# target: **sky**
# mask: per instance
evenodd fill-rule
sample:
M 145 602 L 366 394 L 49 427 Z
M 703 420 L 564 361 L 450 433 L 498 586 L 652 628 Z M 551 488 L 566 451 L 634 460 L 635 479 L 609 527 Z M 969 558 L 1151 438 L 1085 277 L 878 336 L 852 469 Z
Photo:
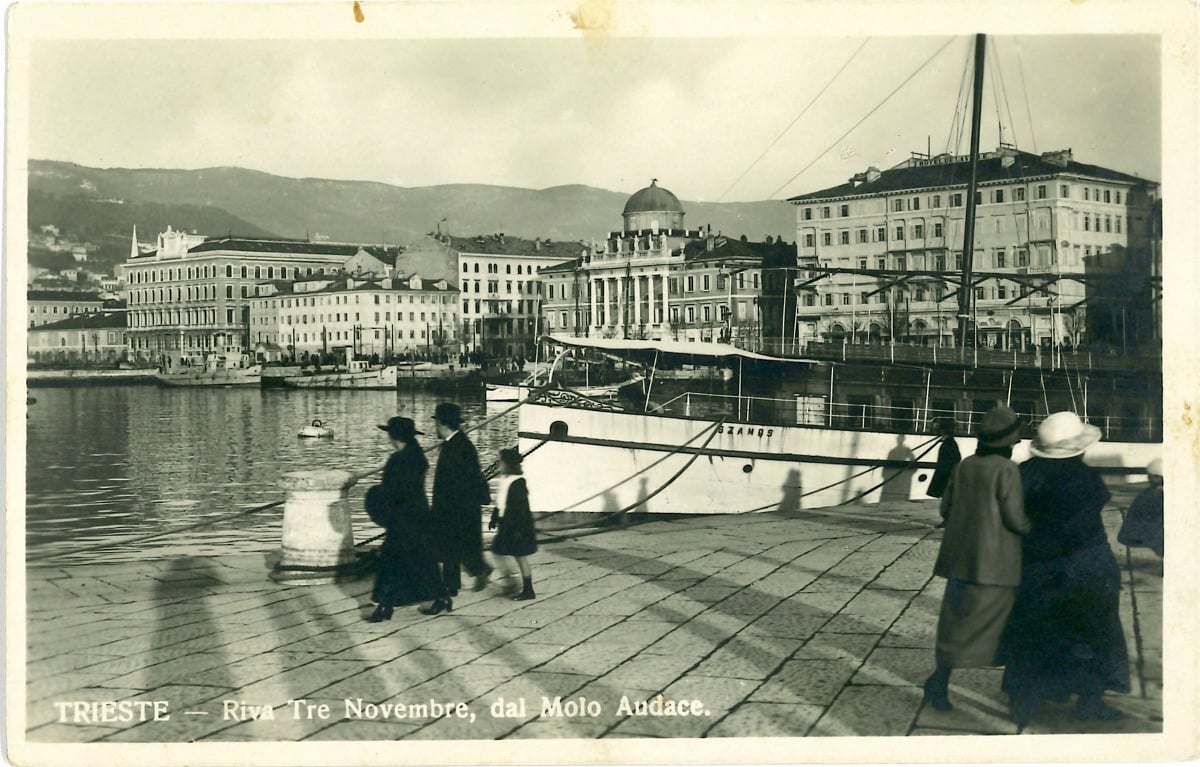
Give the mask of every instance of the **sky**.
M 916 152 L 968 151 L 965 129 L 959 144 L 950 141 L 972 37 L 803 37 L 729 38 L 500 39 L 331 41 L 209 40 L 39 40 L 32 49 L 29 89 L 29 156 L 101 167 L 197 168 L 234 165 L 286 176 L 370 180 L 405 186 L 476 183 L 535 188 L 577 183 L 631 193 L 654 178 L 685 200 L 720 201 L 778 199 L 836 185 L 870 166 L 889 168 Z M 981 147 L 994 149 L 1003 124 L 1004 140 L 1029 152 L 1072 147 L 1075 159 L 1158 180 L 1162 177 L 1160 47 L 1153 35 L 990 36 Z

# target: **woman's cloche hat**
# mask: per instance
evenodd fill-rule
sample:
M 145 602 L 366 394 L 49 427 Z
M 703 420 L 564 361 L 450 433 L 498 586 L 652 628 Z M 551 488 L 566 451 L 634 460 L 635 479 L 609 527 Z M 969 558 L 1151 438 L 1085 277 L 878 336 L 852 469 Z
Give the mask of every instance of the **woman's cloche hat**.
M 389 438 L 407 442 L 412 440 L 414 436 L 423 434 L 423 432 L 416 430 L 414 421 L 410 418 L 400 416 L 396 416 L 389 419 L 386 425 L 378 425 L 378 428 L 388 433 Z
M 1017 413 L 1007 406 L 999 405 L 988 411 L 980 422 L 977 434 L 978 444 L 988 447 L 1006 447 L 1014 445 L 1021 440 L 1021 431 L 1022 423 Z
M 1030 446 L 1031 455 L 1053 459 L 1069 458 L 1083 454 L 1087 448 L 1099 440 L 1101 436 L 1101 430 L 1097 427 L 1084 423 L 1076 413 L 1063 411 L 1049 415 L 1039 426 L 1037 434 Z

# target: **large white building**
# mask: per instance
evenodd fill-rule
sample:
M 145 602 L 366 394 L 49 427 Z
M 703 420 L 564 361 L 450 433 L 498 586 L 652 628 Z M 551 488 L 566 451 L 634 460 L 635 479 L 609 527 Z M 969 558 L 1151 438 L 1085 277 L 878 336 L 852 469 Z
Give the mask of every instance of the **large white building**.
M 154 360 L 164 356 L 203 355 L 213 352 L 249 352 L 250 347 L 249 303 L 258 283 L 267 280 L 291 280 L 317 275 L 385 273 L 397 249 L 338 243 L 224 237 L 211 238 L 169 230 L 159 235 L 156 249 L 142 254 L 134 244 L 124 268 L 128 306 L 128 336 L 133 353 Z
M 1150 282 L 1155 255 L 1150 218 L 1159 192 L 1156 182 L 1074 160 L 1070 150 L 1030 154 L 1006 146 L 979 156 L 973 262 L 974 322 L 978 345 L 1008 349 L 1056 344 L 1075 347 L 1101 340 L 1154 337 Z M 917 156 L 889 170 L 868 169 L 841 185 L 795 197 L 798 263 L 810 271 L 801 278 L 796 332 L 800 340 L 900 341 L 953 344 L 957 325 L 957 282 L 962 266 L 969 156 Z
M 251 345 L 275 344 L 288 356 L 298 360 L 305 355 L 326 355 L 350 348 L 352 355 L 373 356 L 388 360 L 399 357 L 428 359 L 459 354 L 458 288 L 444 280 L 427 281 L 416 275 L 401 278 L 316 275 L 291 281 L 276 280 L 260 283 L 248 303 Z

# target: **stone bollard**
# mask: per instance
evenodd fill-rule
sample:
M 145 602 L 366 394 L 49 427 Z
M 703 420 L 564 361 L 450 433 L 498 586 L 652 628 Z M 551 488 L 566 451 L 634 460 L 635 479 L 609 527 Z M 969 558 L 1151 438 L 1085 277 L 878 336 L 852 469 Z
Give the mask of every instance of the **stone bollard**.
M 328 469 L 286 472 L 278 483 L 287 493 L 284 509 L 281 560 L 269 575 L 277 582 L 301 584 L 325 584 L 358 578 L 362 569 L 353 546 L 353 532 L 347 501 L 348 489 L 355 484 L 355 476 L 349 471 Z

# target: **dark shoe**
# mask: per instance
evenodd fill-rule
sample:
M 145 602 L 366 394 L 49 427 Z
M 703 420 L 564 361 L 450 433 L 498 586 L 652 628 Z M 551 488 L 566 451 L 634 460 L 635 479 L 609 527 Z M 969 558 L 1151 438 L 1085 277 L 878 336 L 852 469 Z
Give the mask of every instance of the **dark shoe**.
M 437 615 L 443 612 L 450 612 L 452 609 L 452 602 L 449 598 L 435 600 L 430 606 L 417 608 L 419 612 L 426 615 Z
M 513 601 L 525 601 L 534 599 L 536 596 L 532 586 L 532 578 L 523 578 L 523 588 L 520 593 L 513 597 Z
M 389 606 L 378 605 L 372 615 L 365 619 L 369 622 L 376 623 L 390 620 L 393 615 L 393 608 Z
M 450 597 L 453 597 L 458 596 L 458 589 L 448 589 L 446 594 Z
M 1125 718 L 1123 712 L 1106 704 L 1101 697 L 1080 697 L 1076 706 L 1076 718 L 1080 720 L 1116 721 Z
M 473 591 L 478 592 L 483 591 L 486 587 L 489 579 L 490 571 L 475 577 L 475 582 L 473 587 Z
M 930 676 L 925 682 L 923 686 L 924 694 L 923 700 L 931 705 L 935 710 L 942 711 L 948 711 L 954 709 L 948 698 L 948 687 L 944 681 L 940 684 L 936 674 Z
M 1040 701 L 1034 698 L 1028 698 L 1021 696 L 1011 697 L 1010 704 L 1011 714 L 1017 728 L 1017 734 L 1021 734 L 1040 711 L 1041 705 Z

